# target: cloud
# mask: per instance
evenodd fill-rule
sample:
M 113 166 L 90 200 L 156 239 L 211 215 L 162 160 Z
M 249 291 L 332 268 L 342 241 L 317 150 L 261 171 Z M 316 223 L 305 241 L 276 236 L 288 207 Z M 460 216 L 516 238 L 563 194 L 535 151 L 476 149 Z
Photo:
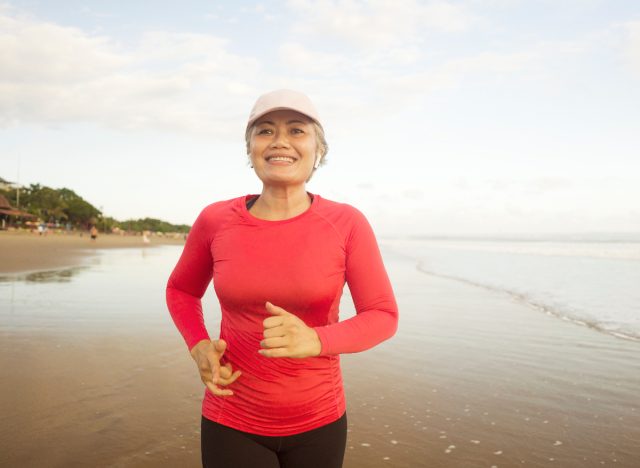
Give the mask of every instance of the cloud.
M 289 5 L 293 11 L 298 13 L 300 20 L 294 30 L 297 35 L 314 34 L 327 38 L 334 37 L 360 48 L 373 49 L 420 41 L 421 34 L 425 29 L 446 32 L 457 32 L 467 30 L 477 20 L 463 5 L 440 1 L 426 3 L 415 0 L 375 0 L 371 1 L 349 0 L 290 0 Z
M 285 65 L 298 74 L 309 75 L 316 75 L 335 76 L 343 72 L 344 67 L 349 65 L 350 61 L 346 57 L 338 55 L 312 51 L 299 44 L 289 43 L 285 43 L 279 49 L 279 53 L 280 59 Z
M 131 58 L 117 51 L 117 47 L 105 37 L 96 36 L 92 37 L 75 28 L 64 27 L 49 23 L 39 23 L 24 17 L 10 16 L 0 10 L 0 56 L 2 56 L 2 70 L 1 81 L 6 82 L 64 84 L 77 83 L 85 80 L 99 77 L 130 62 Z
M 437 92 L 462 86 L 469 82 L 484 84 L 512 78 L 515 74 L 527 80 L 535 79 L 544 59 L 540 47 L 533 47 L 529 50 L 510 52 L 484 51 L 467 56 L 425 61 L 420 59 L 420 51 L 407 46 L 403 51 L 408 63 L 415 63 L 415 66 L 402 67 L 403 54 L 395 54 L 395 48 L 378 50 L 361 55 L 345 49 L 335 53 L 329 53 L 298 43 L 284 43 L 279 50 L 280 73 L 288 78 L 280 85 L 305 90 L 327 110 L 320 113 L 341 124 L 334 131 L 339 133 L 358 125 L 366 114 L 370 120 L 383 119 L 419 105 L 426 98 Z M 266 77 L 265 82 L 275 82 Z
M 590 44 L 583 39 L 540 40 L 538 36 L 526 42 L 495 42 L 495 33 L 502 34 L 499 24 L 490 24 L 488 18 L 478 16 L 475 11 L 482 7 L 505 8 L 520 4 L 520 0 L 508 0 L 457 2 L 406 0 L 402 1 L 380 0 L 366 2 L 358 0 L 289 0 L 289 7 L 298 17 L 291 35 L 297 39 L 294 46 L 280 48 L 280 58 L 290 69 L 307 70 L 325 78 L 334 78 L 337 71 L 344 80 L 361 83 L 359 89 L 348 97 L 361 103 L 376 102 L 374 112 L 395 112 L 406 106 L 416 107 L 423 98 L 443 90 L 473 85 L 490 86 L 507 82 L 529 87 L 535 82 L 556 85 L 566 79 L 567 69 L 589 50 Z M 458 48 L 454 37 L 452 50 L 447 50 L 455 33 L 472 33 L 483 39 L 472 47 Z M 330 46 L 339 52 L 324 53 Z
M 93 35 L 82 30 L 39 20 L 8 8 L 0 8 L 0 51 L 2 71 L 0 78 L 0 126 L 16 125 L 24 122 L 51 124 L 89 122 L 120 129 L 154 129 L 225 137 L 229 133 L 236 135 L 254 98 L 268 88 L 291 87 L 304 90 L 317 101 L 328 121 L 336 122 L 337 132 L 345 132 L 364 115 L 372 117 L 398 113 L 408 106 L 419 106 L 422 99 L 440 90 L 464 86 L 466 82 L 493 81 L 517 75 L 530 81 L 549 58 L 581 51 L 574 45 L 558 48 L 558 43 L 535 44 L 523 50 L 478 50 L 424 57 L 428 31 L 446 34 L 470 30 L 479 20 L 462 3 L 376 0 L 371 2 L 356 0 L 290 0 L 289 5 L 295 14 L 290 31 L 285 28 L 286 43 L 275 43 L 276 56 L 253 57 L 234 53 L 229 39 L 208 34 L 146 32 L 134 44 L 122 44 L 105 35 Z M 322 48 L 333 40 L 345 44 L 334 53 Z M 265 13 L 257 6 L 252 13 L 258 17 Z
M 451 59 L 425 70 L 398 75 L 391 72 L 379 74 L 378 81 L 380 87 L 406 94 L 427 94 L 436 89 L 450 88 L 458 85 L 463 78 L 468 79 L 472 76 L 485 75 L 494 77 L 507 74 L 517 73 L 531 67 L 536 59 L 536 54 L 529 52 L 500 53 L 496 52 L 482 52 L 477 54 L 466 57 Z
M 5 8 L 0 10 L 0 54 L 3 58 L 0 80 L 0 126 L 28 123 L 58 124 L 73 122 L 92 122 L 114 128 L 129 129 L 151 128 L 160 130 L 224 136 L 229 132 L 235 135 L 245 115 L 236 110 L 246 108 L 246 101 L 258 93 L 246 76 L 257 76 L 260 67 L 257 60 L 229 53 L 227 39 L 204 34 L 183 34 L 159 32 L 147 32 L 134 47 L 125 48 L 108 37 L 91 35 L 79 29 L 37 20 Z

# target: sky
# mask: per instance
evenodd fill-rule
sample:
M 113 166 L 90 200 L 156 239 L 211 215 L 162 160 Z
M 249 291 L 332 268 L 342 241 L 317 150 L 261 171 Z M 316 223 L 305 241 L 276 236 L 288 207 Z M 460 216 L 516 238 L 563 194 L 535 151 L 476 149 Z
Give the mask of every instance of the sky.
M 0 1 L 0 177 L 14 182 L 70 188 L 108 215 L 120 219 L 152 217 L 190 225 L 203 207 L 211 203 L 261 191 L 261 183 L 248 164 L 243 131 L 251 108 L 259 95 L 277 88 L 297 89 L 309 95 L 318 108 L 330 148 L 325 162 L 307 186 L 309 192 L 355 206 L 365 214 L 378 234 L 386 236 L 640 232 L 640 2 L 629 0 L 489 0 L 425 1 L 409 0 L 171 1 Z

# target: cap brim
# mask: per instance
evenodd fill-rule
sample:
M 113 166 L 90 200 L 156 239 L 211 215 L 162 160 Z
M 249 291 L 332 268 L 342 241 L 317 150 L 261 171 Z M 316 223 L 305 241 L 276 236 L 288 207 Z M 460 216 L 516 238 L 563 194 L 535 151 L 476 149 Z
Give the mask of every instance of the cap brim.
M 306 113 L 294 108 L 290 107 L 283 106 L 281 107 L 277 107 L 270 109 L 264 111 L 258 114 L 248 121 L 246 128 L 250 128 L 254 123 L 264 116 L 272 112 L 283 110 L 290 110 L 298 113 L 306 117 L 313 122 L 317 123 L 318 125 L 322 125 L 315 118 L 311 116 Z

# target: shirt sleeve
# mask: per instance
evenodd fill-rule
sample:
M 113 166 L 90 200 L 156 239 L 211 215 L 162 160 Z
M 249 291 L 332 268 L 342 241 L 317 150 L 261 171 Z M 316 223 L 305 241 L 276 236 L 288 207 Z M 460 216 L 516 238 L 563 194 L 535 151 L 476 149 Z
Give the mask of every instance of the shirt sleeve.
M 373 231 L 365 216 L 354 208 L 354 223 L 346 243 L 346 280 L 351 293 L 356 311 L 356 316 L 341 322 L 314 328 L 318 334 L 322 346 L 321 355 L 333 355 L 343 353 L 353 353 L 366 350 L 393 336 L 397 330 L 398 318 L 398 309 L 393 290 L 383 263 L 379 248 Z
M 212 233 L 205 209 L 196 220 L 187 238 L 183 252 L 168 281 L 166 289 L 166 302 L 173 321 L 181 334 L 190 350 L 201 340 L 210 339 L 205 326 L 201 301 L 212 278 L 212 272 L 213 260 L 210 246 Z

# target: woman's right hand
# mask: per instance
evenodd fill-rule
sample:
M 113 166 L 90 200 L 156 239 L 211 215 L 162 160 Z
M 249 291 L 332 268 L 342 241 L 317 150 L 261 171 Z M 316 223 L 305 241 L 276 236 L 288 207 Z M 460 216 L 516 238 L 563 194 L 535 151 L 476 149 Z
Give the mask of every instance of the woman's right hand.
M 232 390 L 219 388 L 232 384 L 242 373 L 239 371 L 233 372 L 232 366 L 229 364 L 222 366 L 220 362 L 227 346 L 223 339 L 213 340 L 203 340 L 197 343 L 190 351 L 192 356 L 198 367 L 202 381 L 213 394 L 219 396 L 229 396 L 234 394 Z

